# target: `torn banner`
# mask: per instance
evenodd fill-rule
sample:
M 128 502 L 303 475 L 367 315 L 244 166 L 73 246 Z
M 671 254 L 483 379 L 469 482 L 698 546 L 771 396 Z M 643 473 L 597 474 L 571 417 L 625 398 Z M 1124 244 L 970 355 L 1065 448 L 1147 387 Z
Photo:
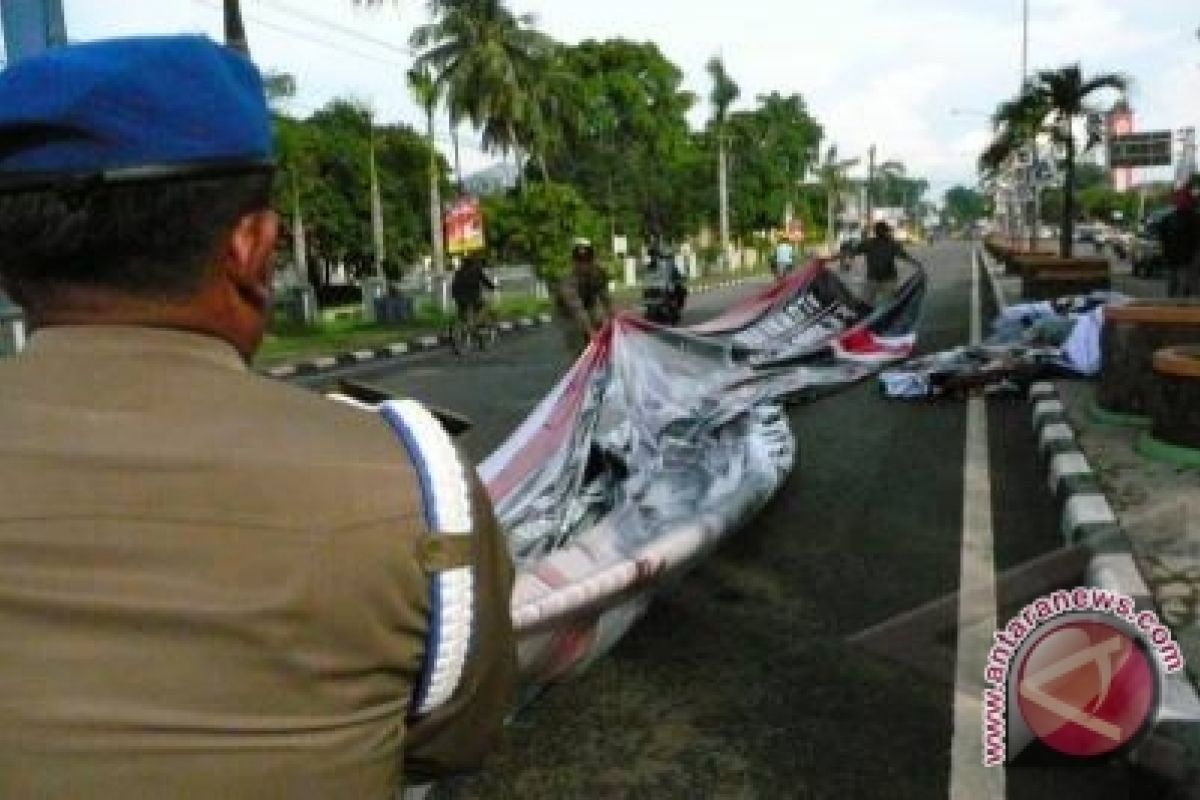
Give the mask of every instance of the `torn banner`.
M 543 683 L 573 674 L 607 651 L 643 612 L 653 592 L 665 578 L 682 572 L 708 553 L 717 542 L 749 521 L 785 480 L 794 461 L 795 443 L 778 399 L 806 388 L 851 382 L 911 352 L 925 278 L 921 272 L 906 281 L 891 303 L 874 310 L 859 301 L 821 261 L 738 304 L 713 321 L 684 330 L 663 328 L 629 315 L 618 316 L 594 341 L 566 375 L 517 430 L 480 468 L 519 567 L 511 611 L 520 640 L 520 662 L 526 683 Z

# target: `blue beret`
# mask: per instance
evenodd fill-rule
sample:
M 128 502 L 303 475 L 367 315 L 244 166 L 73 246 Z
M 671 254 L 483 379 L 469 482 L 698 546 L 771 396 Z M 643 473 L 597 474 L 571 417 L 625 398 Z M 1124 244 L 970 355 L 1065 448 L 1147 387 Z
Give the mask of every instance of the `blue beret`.
M 0 187 L 20 184 L 36 176 L 108 177 L 123 180 L 269 165 L 273 155 L 271 127 L 261 76 L 246 58 L 199 35 L 117 39 L 60 47 L 17 61 L 0 73 Z

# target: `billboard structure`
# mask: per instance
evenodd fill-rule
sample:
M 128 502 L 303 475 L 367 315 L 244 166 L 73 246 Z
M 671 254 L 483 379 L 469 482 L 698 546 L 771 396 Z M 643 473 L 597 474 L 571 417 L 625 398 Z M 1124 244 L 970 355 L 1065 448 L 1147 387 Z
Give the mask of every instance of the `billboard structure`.
M 1123 138 L 1134 134 L 1134 118 L 1132 109 L 1126 101 L 1122 99 L 1116 103 L 1107 115 L 1108 134 L 1110 143 L 1109 164 L 1114 190 L 1121 192 L 1128 191 L 1133 185 L 1134 176 L 1132 167 L 1142 165 L 1114 162 L 1113 157 L 1112 143 Z
M 465 254 L 483 249 L 485 244 L 482 212 L 478 198 L 466 197 L 454 202 L 446 214 L 444 224 L 447 241 L 447 253 L 452 256 Z
M 1173 135 L 1170 130 L 1145 132 L 1111 136 L 1109 140 L 1109 165 L 1112 169 L 1168 166 L 1172 164 Z

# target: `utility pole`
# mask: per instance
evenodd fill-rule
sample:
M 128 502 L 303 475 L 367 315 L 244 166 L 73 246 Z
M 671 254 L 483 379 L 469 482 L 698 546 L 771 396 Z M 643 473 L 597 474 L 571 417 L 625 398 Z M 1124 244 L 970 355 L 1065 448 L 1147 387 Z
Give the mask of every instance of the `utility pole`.
M 65 44 L 67 40 L 62 0 L 0 0 L 0 23 L 2 23 L 7 61 L 9 65 L 22 57 L 35 54 L 51 47 Z
M 385 279 L 383 266 L 385 251 L 382 204 L 376 162 L 374 132 L 372 123 L 369 142 L 370 199 L 374 255 L 375 277 L 381 281 Z
M 1037 144 L 1035 135 L 1029 146 L 1029 164 L 1019 179 L 1019 205 L 1021 216 L 1027 219 L 1033 215 L 1029 225 L 1030 250 L 1036 250 L 1036 239 L 1039 222 L 1037 218 L 1036 200 L 1034 204 L 1035 208 L 1031 210 L 1029 194 L 1037 191 L 1032 178 L 1033 167 L 1037 162 Z M 1022 0 L 1021 73 L 1020 77 L 1019 94 L 1023 93 L 1028 80 L 1028 42 L 1029 20 L 1029 0 Z
M 721 264 L 727 272 L 730 267 L 730 229 L 729 222 L 727 160 L 727 146 L 723 123 L 718 134 L 720 138 L 719 145 L 719 159 L 720 229 L 722 253 Z
M 1021 74 L 1020 83 L 1022 90 L 1028 78 L 1028 41 L 1029 19 L 1029 0 L 1023 0 L 1022 40 L 1021 55 Z
M 876 165 L 876 147 L 873 143 L 869 148 L 868 175 L 866 189 L 866 218 L 864 227 L 867 235 L 870 235 L 871 227 L 873 221 L 874 199 L 875 163 Z

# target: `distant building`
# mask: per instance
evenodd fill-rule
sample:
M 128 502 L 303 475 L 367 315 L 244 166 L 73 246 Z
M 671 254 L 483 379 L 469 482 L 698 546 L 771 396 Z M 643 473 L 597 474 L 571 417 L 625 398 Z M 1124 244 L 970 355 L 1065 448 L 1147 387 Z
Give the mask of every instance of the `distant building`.
M 1129 134 L 1134 132 L 1134 115 L 1131 107 L 1123 97 L 1112 108 L 1106 115 L 1106 130 L 1109 137 Z M 1130 168 L 1111 169 L 1111 176 L 1113 189 L 1119 192 L 1129 191 L 1134 186 L 1134 170 Z

